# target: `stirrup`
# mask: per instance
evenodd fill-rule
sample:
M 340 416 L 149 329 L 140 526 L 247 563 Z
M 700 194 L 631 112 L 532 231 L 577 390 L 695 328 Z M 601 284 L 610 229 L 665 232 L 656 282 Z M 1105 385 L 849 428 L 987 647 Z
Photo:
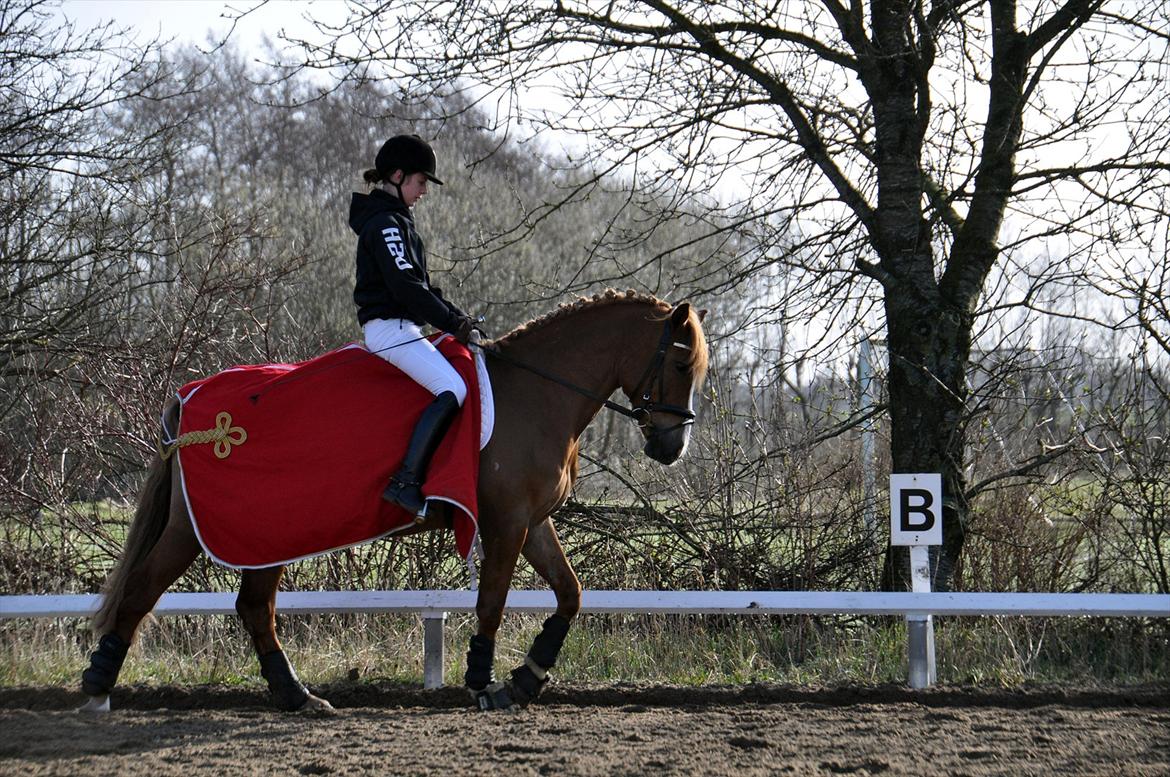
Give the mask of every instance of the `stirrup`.
M 421 492 L 420 484 L 416 482 L 400 480 L 396 475 L 390 482 L 383 491 L 382 498 L 386 501 L 396 504 L 412 515 L 416 516 L 416 523 L 418 518 L 425 518 L 427 501 Z

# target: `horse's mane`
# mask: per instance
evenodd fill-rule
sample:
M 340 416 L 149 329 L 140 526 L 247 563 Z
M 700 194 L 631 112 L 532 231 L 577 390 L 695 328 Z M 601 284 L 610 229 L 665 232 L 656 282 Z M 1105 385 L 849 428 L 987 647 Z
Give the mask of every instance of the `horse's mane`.
M 503 344 L 541 328 L 552 322 L 572 315 L 584 309 L 616 304 L 633 303 L 647 304 L 658 308 L 664 313 L 670 310 L 669 304 L 652 295 L 641 293 L 634 290 L 621 291 L 613 289 L 608 289 L 588 297 L 581 297 L 570 302 L 561 303 L 557 309 L 531 320 L 512 330 L 498 339 L 498 343 Z
M 586 309 L 618 304 L 642 304 L 651 306 L 663 318 L 667 317 L 673 308 L 669 303 L 654 296 L 631 289 L 623 291 L 611 288 L 588 297 L 581 297 L 570 302 L 561 303 L 555 310 L 524 323 L 496 340 L 496 344 L 507 344 L 550 323 L 575 314 Z M 695 374 L 702 376 L 706 374 L 708 358 L 706 340 L 698 317 L 692 307 L 691 321 L 695 339 L 691 353 L 689 364 Z

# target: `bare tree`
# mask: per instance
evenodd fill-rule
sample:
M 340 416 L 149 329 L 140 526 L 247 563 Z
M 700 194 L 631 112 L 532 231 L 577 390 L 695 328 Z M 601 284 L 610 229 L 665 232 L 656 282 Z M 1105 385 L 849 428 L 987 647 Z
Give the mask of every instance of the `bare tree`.
M 384 138 L 407 127 L 397 97 L 379 84 L 347 84 L 321 98 L 309 79 L 276 77 L 227 44 L 209 56 L 192 48 L 136 48 L 111 27 L 80 31 L 54 17 L 51 4 L 1 5 L 8 54 L 0 144 L 6 207 L 0 215 L 0 472 L 0 580 L 11 590 L 30 591 L 97 587 L 101 564 L 116 553 L 123 515 L 100 501 L 130 497 L 156 442 L 159 405 L 178 385 L 237 363 L 304 359 L 359 336 L 352 298 L 354 237 L 345 220 L 350 194 Z M 558 214 L 548 221 L 558 234 L 543 232 L 511 250 L 483 251 L 479 235 L 496 231 L 531 203 L 556 194 L 555 177 L 524 153 L 487 155 L 492 138 L 472 125 L 476 112 L 450 107 L 461 121 L 432 120 L 442 126 L 446 190 L 419 213 L 432 240 L 434 278 L 475 311 L 488 313 L 496 333 L 547 309 L 549 292 L 573 272 L 565 245 L 586 245 L 593 227 Z M 623 196 L 598 190 L 582 205 L 619 224 L 636 224 L 641 214 Z M 594 262 L 584 282 L 624 272 L 607 257 Z M 54 559 L 30 552 L 67 537 Z
M 0 341 L 0 373 L 16 369 L 14 361 L 34 348 L 45 348 L 47 336 L 74 329 L 87 313 L 107 302 L 113 288 L 99 255 L 108 249 L 123 250 L 131 232 L 124 230 L 93 231 L 96 239 L 84 246 L 76 242 L 80 225 L 98 221 L 108 214 L 109 197 L 98 197 L 92 208 L 79 207 L 97 180 L 104 188 L 125 190 L 142 171 L 144 155 L 154 138 L 140 133 L 110 134 L 104 113 L 158 81 L 160 71 L 149 55 L 150 48 L 129 48 L 111 26 L 79 32 L 72 24 L 53 20 L 52 6 L 44 2 L 4 0 L 0 4 L 0 36 L 4 49 L 0 77 L 0 186 L 6 206 L 0 211 L 0 240 L 3 248 L 0 269 L 4 279 L 0 315 L 4 323 Z
M 139 45 L 109 25 L 86 31 L 54 15 L 55 3 L 0 1 L 0 34 L 4 43 L 0 77 L 0 187 L 5 203 L 0 212 L 0 545 L 0 574 L 10 590 L 43 590 L 99 581 L 94 548 L 116 549 L 118 527 L 105 525 L 99 500 L 132 494 L 145 457 L 155 450 L 158 408 L 165 396 L 212 360 L 245 361 L 231 354 L 256 353 L 252 331 L 263 328 L 284 269 L 295 255 L 269 264 L 252 252 L 264 227 L 253 211 L 212 204 L 198 188 L 157 186 L 174 166 L 188 116 L 158 108 L 194 93 L 197 83 L 172 76 L 156 42 Z M 29 547 L 48 547 L 61 557 L 26 552 Z M 140 108 L 147 104 L 158 109 L 148 118 Z
M 1165 99 L 1169 20 L 1164 5 L 1081 0 L 1020 4 L 1013 0 L 919 3 L 900 0 L 772 2 L 507 0 L 484 5 L 434 0 L 396 0 L 362 4 L 324 46 L 305 42 L 307 67 L 345 68 L 344 78 L 389 78 L 421 103 L 455 90 L 494 110 L 498 126 L 578 133 L 578 152 L 601 174 L 619 172 L 664 197 L 707 196 L 705 219 L 710 235 L 724 234 L 731 224 L 754 237 L 751 253 L 735 277 L 743 282 L 768 265 L 784 265 L 807 278 L 799 286 L 806 309 L 834 307 L 852 321 L 866 296 L 878 293 L 888 346 L 891 463 L 894 471 L 944 473 L 944 539 L 936 582 L 944 590 L 963 547 L 972 492 L 967 473 L 966 429 L 979 409 L 971 400 L 969 384 L 973 339 L 991 316 L 1012 307 L 1038 308 L 1037 293 L 1056 287 L 1071 295 L 1085 292 L 1086 267 L 1164 229 L 1170 164 L 1170 104 Z M 887 552 L 883 586 L 905 586 L 899 553 Z M 1037 255 L 1057 256 L 1037 275 L 1014 272 Z M 582 190 L 580 185 L 528 218 L 541 218 Z

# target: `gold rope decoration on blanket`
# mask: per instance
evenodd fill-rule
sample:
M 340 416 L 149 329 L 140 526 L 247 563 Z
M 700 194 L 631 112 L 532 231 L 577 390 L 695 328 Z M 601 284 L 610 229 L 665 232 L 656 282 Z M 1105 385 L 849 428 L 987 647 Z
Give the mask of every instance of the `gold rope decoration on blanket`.
M 242 445 L 247 439 L 247 432 L 241 427 L 232 425 L 232 417 L 228 412 L 222 411 L 216 415 L 216 425 L 215 429 L 188 432 L 180 435 L 178 439 L 170 443 L 160 446 L 160 455 L 165 461 L 177 448 L 197 444 L 214 443 L 214 453 L 217 458 L 224 459 L 230 456 L 232 445 Z

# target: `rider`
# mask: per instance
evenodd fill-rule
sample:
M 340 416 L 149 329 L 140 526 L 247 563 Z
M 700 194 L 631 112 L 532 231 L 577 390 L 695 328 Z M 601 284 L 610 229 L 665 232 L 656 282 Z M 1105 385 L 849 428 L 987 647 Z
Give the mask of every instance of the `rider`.
M 386 141 L 376 155 L 374 168 L 364 173 L 365 182 L 373 186 L 369 194 L 353 193 L 348 223 L 358 236 L 354 298 L 367 349 L 399 368 L 435 396 L 415 425 L 404 460 L 383 493 L 383 498 L 421 516 L 426 504 L 420 486 L 432 456 L 448 426 L 467 396 L 467 387 L 459 374 L 422 334 L 419 327 L 425 323 L 450 334 L 465 345 L 471 337 L 474 320 L 444 298 L 440 288 L 430 285 L 423 242 L 416 231 L 411 208 L 428 192 L 428 183 L 443 184 L 436 174 L 436 155 L 429 144 L 416 135 L 397 135 Z

